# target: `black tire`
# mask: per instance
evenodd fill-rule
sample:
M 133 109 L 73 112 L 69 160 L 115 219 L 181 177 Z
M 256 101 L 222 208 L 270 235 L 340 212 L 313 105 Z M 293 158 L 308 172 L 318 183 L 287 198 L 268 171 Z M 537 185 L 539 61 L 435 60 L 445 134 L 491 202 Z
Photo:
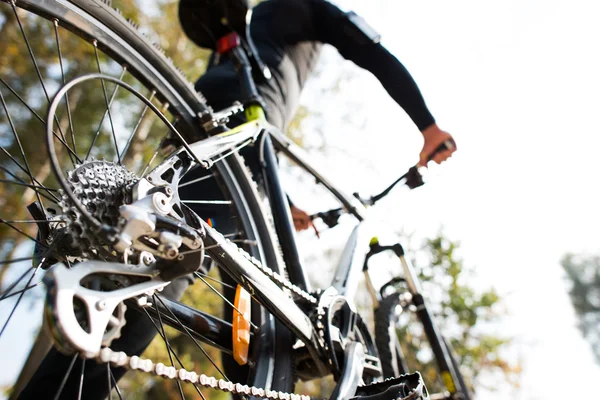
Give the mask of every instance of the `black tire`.
M 178 119 L 177 127 L 188 141 L 198 140 L 204 136 L 197 120 L 197 115 L 207 110 L 202 98 L 162 52 L 139 33 L 135 25 L 125 20 L 120 13 L 110 7 L 108 0 L 71 0 L 67 1 L 45 0 L 18 0 L 15 6 L 50 21 L 56 20 L 61 29 L 65 29 L 89 42 L 95 41 L 99 50 L 110 59 L 128 67 L 127 72 L 144 87 L 155 91 L 157 101 L 168 104 L 170 114 Z M 232 156 L 214 167 L 225 196 L 230 198 L 238 217 L 237 223 L 243 231 L 245 239 L 255 241 L 256 245 L 246 247 L 247 251 L 280 273 L 275 238 L 266 217 L 250 174 L 239 156 Z M 233 377 L 249 385 L 281 391 L 291 391 L 294 381 L 291 350 L 292 337 L 287 330 L 262 308 L 253 307 L 253 324 L 261 327 L 260 341 L 256 341 L 253 351 L 253 370 L 239 369 L 233 372 Z M 0 231 L 0 245 L 4 246 L 9 239 L 14 243 L 14 232 L 7 228 L 11 233 L 5 235 Z M 10 14 L 12 5 L 0 2 L 0 6 Z M 13 263 L 12 259 L 0 259 L 0 265 Z M 0 212 L 2 222 L 12 219 Z M 3 298 L 11 295 L 10 288 L 3 293 Z M 30 235 L 20 239 L 24 241 L 35 239 Z M 5 85 L 1 89 L 9 88 Z
M 392 294 L 382 299 L 378 308 L 375 313 L 376 343 L 379 354 L 383 372 L 385 378 L 392 378 L 402 374 L 413 372 L 407 363 L 400 344 L 400 338 L 398 337 L 396 323 L 397 320 L 395 310 L 400 301 L 398 294 Z M 472 396 L 461 372 L 452 349 L 446 339 L 442 336 L 442 340 L 448 354 L 450 363 L 455 372 L 457 388 L 456 399 L 471 400 Z
M 396 320 L 395 310 L 399 303 L 399 297 L 393 295 L 382 299 L 375 313 L 375 332 L 376 344 L 380 359 L 384 378 L 394 378 L 398 376 L 409 372 L 396 332 L 395 320 Z

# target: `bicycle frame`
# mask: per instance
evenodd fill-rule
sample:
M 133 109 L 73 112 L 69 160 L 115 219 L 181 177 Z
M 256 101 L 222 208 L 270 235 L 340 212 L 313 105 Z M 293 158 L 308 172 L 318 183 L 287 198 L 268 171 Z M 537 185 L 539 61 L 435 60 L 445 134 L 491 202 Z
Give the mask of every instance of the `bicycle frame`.
M 358 222 L 348 241 L 330 286 L 354 308 L 352 300 L 355 294 L 370 240 L 363 228 L 367 217 L 364 205 L 356 198 L 346 194 L 309 163 L 309 158 L 304 151 L 266 122 L 262 109 L 251 107 L 245 111 L 249 121 L 228 131 L 189 145 L 195 159 L 207 168 L 211 165 L 211 157 L 220 157 L 251 142 L 259 143 L 266 191 L 268 194 L 275 224 L 290 282 L 304 291 L 310 291 L 298 253 L 288 203 L 280 182 L 274 150 L 278 149 L 310 174 L 339 200 L 347 212 L 355 216 Z M 319 340 L 312 323 L 301 306 L 295 303 L 261 268 L 260 264 L 240 253 L 236 247 L 206 223 L 202 222 L 206 234 L 204 238 L 208 253 L 225 271 L 263 305 L 267 310 L 288 327 L 305 346 L 320 374 L 330 373 L 322 361 L 325 350 Z M 346 390 L 342 388 L 337 392 L 347 395 L 352 385 L 357 386 L 362 375 L 364 358 L 363 351 L 354 348 L 348 351 L 350 356 L 343 370 L 352 371 L 341 386 L 350 385 Z M 168 306 L 183 316 L 194 312 L 174 302 Z M 218 340 L 219 334 L 211 336 L 223 348 L 226 344 Z M 221 324 L 223 330 L 231 329 L 228 324 Z
M 342 205 L 346 212 L 355 216 L 357 222 L 348 239 L 328 291 L 332 288 L 354 308 L 353 301 L 362 271 L 375 305 L 380 299 L 371 282 L 367 266 L 368 259 L 373 253 L 371 245 L 372 237 L 366 228 L 367 214 L 364 204 L 356 197 L 347 195 L 312 165 L 305 151 L 268 123 L 264 117 L 264 113 L 259 106 L 250 106 L 246 111 L 248 122 L 223 133 L 189 145 L 196 159 L 211 165 L 209 157 L 233 151 L 251 142 L 260 143 L 261 162 L 265 188 L 268 193 L 274 220 L 290 282 L 305 291 L 310 291 L 296 247 L 293 225 L 289 211 L 289 205 L 280 183 L 275 149 L 280 151 L 327 189 Z M 230 275 L 303 342 L 320 374 L 330 373 L 322 361 L 325 350 L 319 342 L 311 321 L 301 306 L 292 300 L 261 268 L 255 261 L 247 258 L 232 244 L 207 224 L 202 224 L 206 232 L 205 243 L 212 258 Z M 441 344 L 440 336 L 425 306 L 418 279 L 412 266 L 405 258 L 403 249 L 399 244 L 385 249 L 395 251 L 401 262 L 406 282 L 414 304 L 418 306 L 417 314 L 424 328 L 438 362 L 444 383 L 451 394 L 456 392 L 454 368 L 448 363 L 447 351 Z M 362 348 L 348 346 L 344 371 L 332 398 L 344 398 L 359 384 L 362 376 L 364 359 Z M 226 348 L 228 344 L 219 340 L 219 334 L 213 334 L 214 343 Z M 232 328 L 225 322 L 222 326 L 224 332 Z M 183 311 L 183 315 L 199 312 L 187 309 Z M 181 307 L 172 301 L 173 308 L 182 312 Z

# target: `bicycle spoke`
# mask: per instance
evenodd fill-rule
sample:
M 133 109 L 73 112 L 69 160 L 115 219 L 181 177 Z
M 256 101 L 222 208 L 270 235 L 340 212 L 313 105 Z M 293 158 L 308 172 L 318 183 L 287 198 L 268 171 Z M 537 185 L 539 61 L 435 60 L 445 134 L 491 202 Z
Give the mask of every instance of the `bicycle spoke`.
M 34 177 L 34 181 L 39 185 L 31 185 L 32 188 L 37 192 L 37 189 L 42 189 L 47 191 L 56 201 L 52 200 L 42 193 L 38 193 L 42 196 L 55 203 L 57 203 L 60 201 L 55 195 L 50 192 L 51 190 L 57 191 L 54 189 L 50 189 L 43 186 L 38 186 L 41 185 Z M 26 173 L 27 173 L 26 169 L 1 145 L 0 148 L 18 167 Z M 20 182 L 28 186 L 30 186 L 25 181 L 9 171 L 8 169 L 0 165 L 0 169 L 4 171 L 8 174 L 16 179 Z M 8 181 L 11 182 L 13 181 Z
M 121 158 L 119 150 L 111 111 L 111 107 L 120 86 L 116 85 L 109 102 L 108 97 L 106 90 L 106 87 L 103 79 L 101 79 L 101 84 L 105 101 L 106 107 L 107 108 L 100 123 L 96 136 L 85 159 L 87 160 L 92 149 L 94 145 L 102 125 L 107 114 L 108 114 L 110 124 L 115 147 L 116 153 L 118 160 L 118 164 L 121 165 Z M 97 45 L 99 44 L 94 39 L 93 44 L 97 66 L 99 74 L 102 74 L 102 71 L 99 58 Z M 122 80 L 128 67 L 124 66 L 122 72 L 118 80 Z
M 49 192 L 56 192 L 59 190 L 43 187 L 42 187 L 35 185 L 29 184 L 22 182 L 11 181 L 11 180 L 0 179 L 0 183 L 14 184 L 15 185 L 27 187 L 38 190 L 38 189 L 45 190 Z M 45 197 L 51 201 L 54 202 L 54 200 L 40 193 L 40 195 L 44 196 Z M 55 197 L 55 198 L 58 202 L 58 198 Z M 16 176 L 14 177 L 18 179 Z
M 11 223 L 41 223 L 56 222 L 60 222 L 62 221 L 57 221 L 39 220 L 13 220 L 11 221 L 7 220 L 4 222 Z
M 171 366 L 175 367 L 173 360 L 171 352 L 172 350 L 165 331 L 164 326 L 162 322 L 161 313 L 157 312 L 158 317 L 159 321 L 159 326 L 162 331 L 162 335 L 161 335 L 165 343 L 167 351 L 168 356 L 170 360 Z M 183 393 L 183 390 L 179 381 L 180 380 L 176 380 L 177 385 L 181 396 L 182 400 L 185 400 L 185 397 Z
M 165 135 L 162 139 L 153 155 L 148 163 L 145 167 L 143 171 L 139 176 L 141 177 L 145 176 L 146 173 L 148 169 L 158 154 L 167 137 L 167 134 L 165 134 Z
M 68 369 L 64 377 L 54 398 L 54 400 L 59 400 L 65 385 L 77 358 L 77 354 L 76 353 L 73 357 Z
M 106 364 L 107 368 L 107 373 L 108 391 L 108 400 L 112 400 L 112 389 L 111 372 L 110 363 L 108 363 Z
M 0 301 L 2 301 L 21 281 L 31 270 L 32 269 L 26 269 L 22 275 L 12 284 L 10 286 L 0 297 Z M 54 245 L 47 249 L 47 250 L 42 257 L 40 264 L 39 263 L 38 268 L 44 263 L 49 254 L 53 251 Z M 25 286 L 29 286 L 29 284 Z
M 200 275 L 196 273 L 196 276 L 203 282 L 224 301 L 230 306 L 239 314 L 243 317 L 245 318 L 244 314 L 232 303 L 217 290 L 201 276 Z M 258 331 L 258 327 L 250 321 L 248 321 L 255 330 Z
M 42 281 L 40 281 L 24 289 L 10 294 L 5 296 L 4 293 L 0 301 L 2 301 L 12 297 L 16 295 L 30 290 L 42 284 Z
M 48 248 L 49 247 L 45 244 L 32 237 L 21 230 L 10 223 L 1 218 L 0 219 L 0 224 L 4 223 L 5 224 L 14 230 L 20 233 L 24 236 L 30 239 L 40 245 L 46 248 Z
M 202 274 L 198 272 L 194 272 L 194 276 L 195 275 L 200 278 L 200 277 L 204 277 L 202 278 L 212 281 L 221 285 L 228 288 L 232 289 L 236 289 L 237 288 L 233 286 L 218 280 L 209 276 L 205 274 Z
M 211 174 L 200 178 L 195 179 L 191 181 L 180 184 L 177 186 L 180 188 L 193 184 L 204 181 L 211 178 L 213 178 L 215 177 Z
M 2 293 L 0 297 L 0 301 L 4 300 L 5 298 L 9 296 L 9 294 L 23 279 L 27 274 L 31 272 L 31 271 L 32 270 L 28 269 L 15 281 Z
M 129 137 L 123 150 L 121 154 L 121 158 L 123 158 L 128 150 L 131 143 L 136 134 L 139 127 L 149 107 L 146 103 L 142 112 L 136 124 L 132 133 Z M 147 99 L 151 102 L 154 97 L 157 91 L 153 90 L 149 99 Z
M 26 35 L 19 16 L 17 12 L 16 7 L 14 0 L 12 0 L 11 3 L 15 17 L 16 17 L 19 27 L 27 48 L 30 56 L 38 77 L 48 103 L 50 103 L 50 97 L 48 93 L 42 77 L 41 72 L 28 39 Z M 55 115 L 55 120 L 56 120 L 59 131 L 61 133 L 63 140 L 66 140 L 64 134 L 56 116 Z M 75 164 L 72 158 L 70 157 L 73 164 Z
M 164 303 L 160 297 L 154 294 L 153 299 L 160 301 L 164 308 L 168 310 L 172 317 L 178 324 L 187 334 L 190 339 L 194 342 L 197 348 L 201 350 L 201 351 L 205 356 L 213 365 L 218 372 L 222 375 L 225 380 L 230 381 L 228 377 L 224 373 L 206 351 L 193 336 L 190 332 L 188 328 L 183 324 L 181 322 L 177 317 Z
M 22 258 L 12 259 L 8 260 L 0 261 L 0 267 L 10 264 L 24 261 L 33 260 L 33 257 L 24 257 Z
M 163 336 L 163 333 L 159 327 L 156 323 L 154 318 L 152 318 L 146 309 L 142 307 L 142 309 L 145 313 L 148 318 L 153 325 L 159 335 L 164 340 L 165 340 L 165 336 Z M 171 345 L 167 342 L 167 347 L 171 349 L 173 355 L 178 362 L 181 368 L 185 369 L 187 370 L 182 362 L 174 351 L 173 352 Z M 201 397 L 203 399 L 205 399 L 204 395 L 201 392 L 197 384 L 193 384 L 193 385 L 198 393 Z M 160 318 L 160 312 L 156 306 L 156 311 L 159 316 L 159 320 Z
M 124 400 L 122 398 L 122 396 L 115 378 L 112 372 L 112 370 L 110 370 L 111 379 L 113 383 L 113 387 L 114 387 L 117 394 L 120 400 Z
M 58 28 L 58 19 L 54 19 L 54 24 L 55 35 L 57 46 L 57 50 L 59 58 L 59 62 L 61 70 L 62 81 L 64 86 L 66 83 L 65 74 L 64 70 L 62 54 L 59 37 Z M 69 126 L 71 137 L 73 149 L 76 154 L 76 148 L 72 117 L 69 100 L 68 93 L 65 93 L 65 99 L 68 117 L 69 122 Z
M 19 296 L 16 303 L 11 312 L 1 331 L 0 332 L 0 336 L 1 338 L 3 334 L 15 311 L 23 297 L 25 292 L 22 292 Z M 31 282 L 42 264 L 41 262 L 36 268 L 31 276 L 25 286 L 27 287 L 30 286 Z
M 0 93 L 0 100 L 6 113 L 8 120 L 12 130 L 14 136 L 26 166 L 26 171 L 31 179 L 32 184 L 34 184 L 34 178 L 23 148 L 19 138 L 15 127 L 9 112 L 7 105 L 1 92 Z M 38 199 L 43 208 L 43 203 L 40 196 L 36 190 L 36 194 Z
M 180 201 L 184 203 L 195 204 L 218 205 L 231 205 L 233 201 L 225 200 L 182 200 Z
M 110 104 L 111 106 L 113 101 L 120 86 L 117 84 L 111 96 L 111 100 L 108 104 L 107 111 L 105 111 L 96 132 L 89 149 L 84 160 L 87 161 L 100 133 L 102 126 L 107 114 L 108 114 L 110 109 Z M 126 68 L 124 68 L 119 79 L 122 80 L 126 70 Z M 102 79 L 102 85 L 104 90 L 104 81 Z M 106 94 L 105 89 L 104 92 L 105 98 L 106 100 Z M 95 49 L 97 51 L 96 46 Z M 112 118 L 111 123 L 112 125 Z
M 80 378 L 79 388 L 78 395 L 78 400 L 81 400 L 82 398 L 83 386 L 84 380 L 85 366 L 86 360 L 85 357 L 82 361 L 81 371 Z
M 0 77 L 0 81 L 30 112 L 44 125 L 46 125 L 46 121 L 34 110 L 30 107 L 27 103 L 11 86 Z M 70 155 L 76 159 L 80 164 L 82 161 L 78 156 L 74 150 L 66 143 L 66 140 L 64 140 L 53 130 L 52 132 L 55 138 L 69 151 Z
M 49 103 L 50 99 L 47 91 L 38 65 L 34 55 L 28 39 L 26 35 L 19 16 L 16 9 L 15 1 L 11 0 L 11 5 L 22 35 L 25 42 L 30 56 L 34 65 L 35 69 L 43 90 Z

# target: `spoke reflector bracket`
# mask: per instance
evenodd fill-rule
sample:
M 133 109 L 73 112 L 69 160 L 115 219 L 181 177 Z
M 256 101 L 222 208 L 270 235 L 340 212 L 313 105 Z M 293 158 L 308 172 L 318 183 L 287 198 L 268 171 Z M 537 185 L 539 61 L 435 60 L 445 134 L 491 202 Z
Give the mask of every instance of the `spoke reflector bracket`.
M 238 285 L 236 291 L 234 303 L 232 331 L 233 345 L 233 354 L 234 358 L 239 365 L 245 365 L 248 361 L 248 356 L 250 337 L 251 300 L 251 296 L 242 286 Z

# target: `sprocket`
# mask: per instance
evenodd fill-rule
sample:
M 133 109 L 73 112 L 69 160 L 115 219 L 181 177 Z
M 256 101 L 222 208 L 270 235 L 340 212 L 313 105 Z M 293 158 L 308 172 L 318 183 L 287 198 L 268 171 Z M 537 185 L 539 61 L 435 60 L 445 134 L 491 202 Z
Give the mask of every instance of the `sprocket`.
M 113 227 L 118 227 L 120 219 L 119 210 L 120 205 L 131 203 L 131 193 L 133 185 L 139 180 L 136 176 L 121 165 L 103 160 L 92 160 L 83 164 L 76 165 L 74 170 L 67 172 L 67 180 L 71 190 L 85 209 L 99 221 Z M 71 241 L 71 247 L 80 251 L 82 256 L 87 257 L 93 256 L 93 251 L 99 249 L 104 243 L 91 231 L 89 222 L 79 211 L 71 198 L 63 193 L 60 204 L 66 218 Z

